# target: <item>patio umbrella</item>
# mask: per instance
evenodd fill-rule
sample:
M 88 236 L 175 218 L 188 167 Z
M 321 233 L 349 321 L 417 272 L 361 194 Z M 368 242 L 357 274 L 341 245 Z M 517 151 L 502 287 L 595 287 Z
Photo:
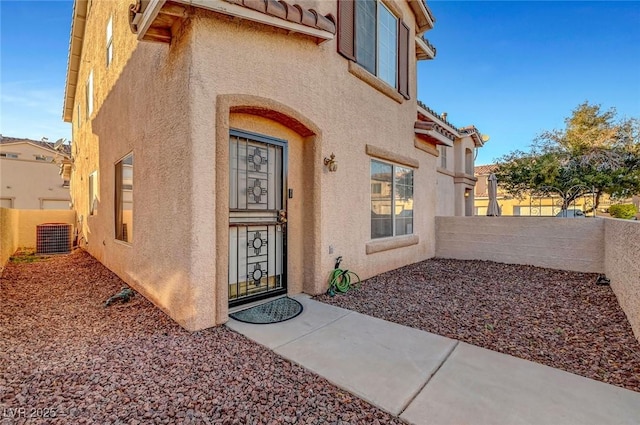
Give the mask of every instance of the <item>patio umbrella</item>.
M 493 172 L 488 179 L 488 188 L 489 202 L 487 212 L 487 216 L 500 216 L 501 214 L 500 208 L 497 201 L 497 178 Z

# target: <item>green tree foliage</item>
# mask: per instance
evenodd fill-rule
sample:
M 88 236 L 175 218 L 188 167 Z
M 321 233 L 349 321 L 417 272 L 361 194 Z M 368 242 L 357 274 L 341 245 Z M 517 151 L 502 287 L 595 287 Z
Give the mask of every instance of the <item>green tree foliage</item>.
M 496 174 L 500 187 L 508 193 L 520 198 L 527 194 L 546 191 L 550 188 L 557 189 L 563 197 L 563 208 L 567 207 L 572 201 L 594 190 L 596 200 L 593 208 L 597 208 L 602 194 L 606 193 L 615 198 L 624 198 L 640 193 L 640 121 L 636 118 L 617 118 L 615 107 L 603 112 L 600 105 L 594 105 L 584 102 L 574 109 L 571 116 L 565 119 L 565 129 L 545 131 L 535 139 L 529 152 L 515 151 L 504 156 L 499 160 Z

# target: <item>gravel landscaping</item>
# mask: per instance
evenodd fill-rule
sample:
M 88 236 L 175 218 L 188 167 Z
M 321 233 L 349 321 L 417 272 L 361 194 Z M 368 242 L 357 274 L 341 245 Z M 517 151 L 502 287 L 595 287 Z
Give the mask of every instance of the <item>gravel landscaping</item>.
M 103 307 L 103 303 L 124 285 L 120 279 L 84 252 L 77 251 L 72 254 L 38 261 L 20 261 L 8 264 L 0 282 L 0 424 L 27 423 L 124 423 L 128 424 L 153 423 L 277 424 L 284 423 L 313 424 L 367 424 L 403 422 L 338 388 L 312 373 L 281 358 L 269 350 L 224 327 L 218 327 L 194 333 L 186 332 L 139 294 L 130 303 Z
M 364 282 L 360 289 L 331 297 L 324 295 L 315 298 L 321 301 L 486 348 L 543 364 L 604 382 L 640 392 L 640 346 L 610 287 L 595 285 L 597 275 L 483 261 L 432 259 L 382 274 Z

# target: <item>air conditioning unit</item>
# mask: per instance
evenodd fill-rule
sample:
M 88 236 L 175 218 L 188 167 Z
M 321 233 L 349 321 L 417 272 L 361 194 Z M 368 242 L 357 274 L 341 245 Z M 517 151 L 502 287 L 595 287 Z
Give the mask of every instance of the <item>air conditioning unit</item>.
M 72 246 L 72 225 L 64 223 L 44 223 L 46 224 L 37 225 L 36 245 L 37 243 L 37 254 L 62 254 L 71 252 Z

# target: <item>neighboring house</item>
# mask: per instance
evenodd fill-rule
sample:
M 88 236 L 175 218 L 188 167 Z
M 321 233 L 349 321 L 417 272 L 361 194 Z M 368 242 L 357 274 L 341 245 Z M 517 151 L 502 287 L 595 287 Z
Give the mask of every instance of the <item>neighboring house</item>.
M 543 193 L 527 193 L 521 198 L 510 195 L 503 190 L 498 180 L 498 195 L 497 199 L 500 206 L 502 215 L 511 216 L 555 216 L 561 212 L 562 202 L 560 195 L 551 191 Z M 481 216 L 486 215 L 489 202 L 488 193 L 488 178 L 497 168 L 496 164 L 475 166 L 475 174 L 478 180 L 475 189 L 475 215 Z M 570 208 L 585 211 L 592 211 L 595 199 L 591 193 L 577 198 L 572 204 Z M 606 213 L 613 202 L 609 196 L 605 194 L 601 196 L 596 215 Z M 626 203 L 637 203 L 637 197 L 621 202 Z
M 70 209 L 70 200 L 69 181 L 60 177 L 60 163 L 70 158 L 70 146 L 62 145 L 59 150 L 54 150 L 54 144 L 44 141 L 7 137 L 0 135 L 0 207 L 20 209 Z
M 474 216 L 474 189 L 477 179 L 474 175 L 474 164 L 477 149 L 483 146 L 489 137 L 480 133 L 473 125 L 461 128 L 452 125 L 447 119 L 447 113 L 438 114 L 427 106 L 418 101 L 418 121 L 416 125 L 416 135 L 421 138 L 432 141 L 438 145 L 437 176 L 437 199 L 436 216 Z
M 74 157 L 71 191 L 83 247 L 187 329 L 196 330 L 226 322 L 230 306 L 288 293 L 323 293 L 336 257 L 343 254 L 344 264 L 364 278 L 432 257 L 435 252 L 435 217 L 442 192 L 453 191 L 452 202 L 461 202 L 475 182 L 471 169 L 465 169 L 466 151 L 482 144 L 476 129 L 457 130 L 416 104 L 416 62 L 435 57 L 435 49 L 421 35 L 433 26 L 434 19 L 423 0 L 315 1 L 236 0 L 140 1 L 75 1 L 63 117 L 73 123 Z M 440 188 L 438 145 L 452 146 L 448 186 Z

